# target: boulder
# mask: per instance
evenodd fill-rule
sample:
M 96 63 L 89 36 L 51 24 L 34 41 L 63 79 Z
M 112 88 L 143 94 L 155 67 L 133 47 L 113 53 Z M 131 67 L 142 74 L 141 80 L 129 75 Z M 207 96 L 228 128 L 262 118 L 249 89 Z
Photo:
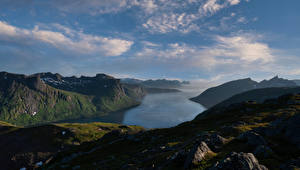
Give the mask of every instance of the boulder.
M 214 133 L 204 140 L 211 149 L 216 152 L 216 151 L 220 151 L 219 150 L 227 141 L 228 140 L 219 135 L 215 133 Z
M 255 157 L 252 153 L 242 153 L 244 152 L 239 153 L 233 152 L 227 157 L 219 163 L 217 163 L 209 170 L 266 170 L 268 169 L 264 166 L 259 164 L 258 160 Z
M 205 142 L 202 141 L 193 148 L 192 149 L 189 153 L 184 164 L 184 168 L 187 169 L 196 165 L 202 161 L 207 155 L 208 153 L 212 152 Z
M 267 143 L 263 137 L 257 133 L 253 131 L 248 131 L 246 132 L 245 132 L 238 136 L 237 139 L 240 140 L 247 141 L 247 144 L 251 146 L 267 145 Z

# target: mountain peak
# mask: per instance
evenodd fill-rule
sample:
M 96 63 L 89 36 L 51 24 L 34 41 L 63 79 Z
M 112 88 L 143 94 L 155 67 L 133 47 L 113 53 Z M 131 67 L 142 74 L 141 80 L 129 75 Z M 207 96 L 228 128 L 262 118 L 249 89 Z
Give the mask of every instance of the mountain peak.
M 282 79 L 281 77 L 280 79 L 278 75 L 275 76 L 269 80 L 275 80 Z

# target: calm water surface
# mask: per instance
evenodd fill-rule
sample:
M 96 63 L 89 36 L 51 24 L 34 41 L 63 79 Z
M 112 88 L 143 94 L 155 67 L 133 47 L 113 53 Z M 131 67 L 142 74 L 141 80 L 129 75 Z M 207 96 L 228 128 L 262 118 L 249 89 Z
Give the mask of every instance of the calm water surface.
M 175 126 L 183 122 L 193 120 L 197 115 L 205 110 L 205 108 L 199 104 L 189 100 L 190 97 L 194 97 L 196 93 L 186 92 L 179 92 L 177 93 L 150 94 L 143 99 L 143 100 L 141 105 L 125 112 L 124 118 L 123 120 L 123 124 L 130 125 L 137 125 L 142 126 L 146 128 L 163 128 Z

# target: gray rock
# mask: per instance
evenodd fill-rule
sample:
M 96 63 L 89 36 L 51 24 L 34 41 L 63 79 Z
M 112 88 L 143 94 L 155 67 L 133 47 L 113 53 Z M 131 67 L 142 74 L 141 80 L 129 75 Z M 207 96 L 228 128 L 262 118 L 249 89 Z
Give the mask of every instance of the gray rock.
M 255 157 L 252 153 L 239 153 L 233 152 L 227 157 L 219 163 L 217 163 L 213 166 L 215 167 L 210 168 L 210 170 L 269 170 L 264 166 L 259 164 L 258 160 Z
M 196 145 L 189 153 L 184 164 L 184 168 L 187 169 L 194 166 L 195 165 L 201 162 L 209 152 L 212 152 L 205 142 L 201 141 L 203 142 L 200 142 L 200 144 Z
M 209 147 L 210 148 L 214 151 L 218 151 L 227 141 L 228 140 L 219 135 L 215 133 L 211 135 L 205 139 L 204 140 L 207 144 Z
M 247 144 L 251 146 L 267 145 L 267 143 L 262 136 L 255 132 L 251 131 L 246 131 L 248 132 L 243 133 L 236 138 L 239 140 L 247 141 Z

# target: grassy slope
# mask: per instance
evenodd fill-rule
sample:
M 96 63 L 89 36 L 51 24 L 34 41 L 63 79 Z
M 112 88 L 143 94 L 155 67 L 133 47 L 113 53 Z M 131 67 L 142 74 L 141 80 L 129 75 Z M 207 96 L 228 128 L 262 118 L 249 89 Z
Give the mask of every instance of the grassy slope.
M 210 110 L 198 117 L 193 121 L 184 123 L 174 128 L 150 130 L 136 136 L 136 140 L 121 139 L 117 136 L 112 136 L 104 140 L 85 145 L 68 152 L 61 153 L 51 162 L 49 168 L 58 169 L 62 166 L 71 168 L 80 165 L 80 169 L 95 169 L 102 166 L 102 169 L 119 169 L 122 167 L 130 167 L 134 168 L 141 167 L 162 167 L 165 169 L 181 169 L 183 162 L 168 162 L 169 158 L 173 156 L 177 151 L 183 150 L 187 151 L 192 147 L 199 134 L 206 132 L 211 133 L 216 132 L 228 139 L 228 143 L 217 153 L 209 155 L 206 160 L 202 161 L 196 169 L 204 169 L 212 165 L 217 161 L 221 160 L 229 153 L 233 151 L 240 152 L 252 152 L 253 148 L 250 147 L 243 142 L 236 139 L 239 134 L 260 127 L 269 127 L 271 122 L 279 118 L 289 119 L 291 117 L 300 113 L 300 105 L 274 104 L 264 104 L 246 103 L 236 107 L 232 107 L 221 110 Z M 271 137 L 263 137 L 267 140 L 268 144 L 274 152 L 269 158 L 258 157 L 259 161 L 271 169 L 277 169 L 279 165 L 287 161 L 300 156 L 300 151 L 282 135 Z M 92 150 L 92 151 L 70 160 L 63 162 L 61 160 L 75 153 L 81 152 L 83 150 Z M 235 126 L 229 131 L 223 127 L 231 126 L 238 121 L 242 121 L 246 124 Z M 300 101 L 300 96 L 296 95 L 289 99 Z M 168 148 L 163 150 L 161 146 Z
M 44 161 L 50 158 L 59 151 L 78 147 L 87 143 L 101 139 L 104 135 L 115 130 L 131 133 L 136 133 L 143 130 L 143 128 L 135 126 L 123 126 L 118 124 L 106 123 L 97 123 L 81 124 L 77 123 L 73 124 L 69 123 L 59 124 L 53 124 L 34 127 L 26 128 L 14 126 L 4 122 L 0 122 L 0 146 L 4 146 L 0 154 L 0 158 L 1 168 L 8 169 L 19 169 L 22 167 L 34 167 L 36 163 L 42 160 Z
M 33 90 L 25 86 L 20 85 L 15 88 L 13 92 L 2 96 L 0 96 L 0 100 L 2 104 L 1 109 L 0 119 L 4 121 L 18 125 L 27 125 L 47 122 L 60 120 L 72 118 L 78 118 L 82 116 L 90 116 L 96 112 L 96 108 L 91 101 L 91 97 L 71 92 L 67 92 L 62 90 L 58 90 L 46 85 L 46 89 L 42 92 Z M 34 112 L 38 112 L 33 117 L 32 113 Z

